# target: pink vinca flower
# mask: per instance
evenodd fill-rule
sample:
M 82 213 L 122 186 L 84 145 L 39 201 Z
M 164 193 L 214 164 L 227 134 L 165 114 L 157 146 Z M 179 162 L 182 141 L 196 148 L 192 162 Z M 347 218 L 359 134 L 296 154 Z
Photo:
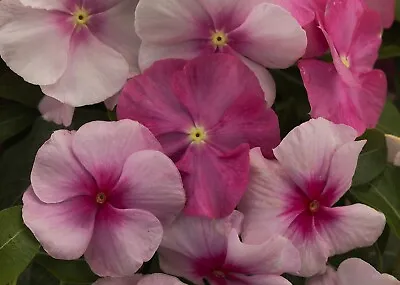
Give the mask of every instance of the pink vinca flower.
M 137 73 L 137 52 L 140 41 L 135 34 L 133 16 L 137 0 L 116 0 L 110 1 L 88 0 L 1 0 L 0 8 L 0 55 L 10 68 L 30 83 L 40 85 L 45 94 L 71 106 L 80 106 L 102 102 L 119 91 L 131 73 Z
M 125 277 L 103 278 L 96 281 L 93 285 L 186 285 L 177 278 L 172 276 L 158 273 L 149 275 L 144 275 L 136 274 L 131 277 Z
M 325 17 L 325 34 L 330 46 L 334 64 L 313 60 L 300 60 L 299 65 L 310 103 L 312 118 L 323 117 L 333 122 L 346 124 L 356 129 L 359 135 L 363 133 L 366 128 L 372 128 L 376 126 L 386 100 L 387 88 L 387 82 L 384 72 L 372 69 L 378 55 L 378 50 L 381 43 L 381 36 L 382 30 L 378 13 L 367 8 L 362 0 L 350 0 L 346 1 L 330 0 L 327 5 Z
M 267 102 L 272 105 L 275 98 L 275 85 L 270 73 L 264 68 L 287 68 L 303 55 L 307 44 L 306 34 L 295 19 L 285 10 L 264 0 L 251 1 L 247 0 L 212 1 L 208 0 L 141 0 L 137 7 L 135 24 L 137 33 L 142 41 L 139 54 L 139 63 L 142 70 L 148 67 L 157 60 L 168 58 L 177 58 L 190 59 L 199 55 L 219 52 L 233 54 L 242 59 L 256 74 L 265 92 Z
M 267 160 L 263 158 L 259 149 L 253 149 L 250 154 L 251 160 L 251 172 L 249 188 L 238 208 L 245 214 L 243 241 L 250 243 L 258 243 L 275 234 L 281 234 L 290 239 L 300 252 L 302 260 L 302 267 L 298 274 L 302 276 L 311 276 L 317 273 L 325 271 L 327 258 L 336 254 L 344 253 L 354 248 L 372 245 L 383 231 L 385 224 L 385 218 L 383 214 L 363 204 L 358 204 L 342 207 L 332 207 L 347 192 L 351 184 L 359 154 L 366 141 L 354 141 L 357 135 L 355 130 L 347 126 L 334 124 L 322 118 L 310 120 L 291 131 L 274 151 L 277 161 Z
M 249 147 L 261 146 L 265 155 L 272 155 L 272 148 L 278 145 L 280 139 L 277 115 L 266 105 L 261 88 L 254 74 L 238 59 L 229 55 L 215 54 L 196 58 L 191 61 L 176 59 L 164 60 L 156 63 L 142 74 L 130 80 L 122 92 L 117 109 L 118 117 L 134 119 L 148 127 L 156 136 L 163 146 L 165 151 L 175 162 L 182 174 L 188 201 L 185 208 L 185 214 L 207 216 L 211 218 L 228 216 L 235 208 L 246 190 L 248 182 L 249 160 Z
M 54 258 L 71 260 L 84 256 L 94 272 L 101 276 L 127 276 L 138 270 L 144 261 L 148 261 L 156 251 L 161 241 L 163 233 L 162 224 L 169 224 L 184 206 L 185 196 L 179 172 L 169 158 L 160 152 L 161 147 L 149 130 L 136 122 L 125 120 L 117 122 L 92 122 L 85 125 L 75 132 L 64 130 L 56 131 L 48 141 L 39 149 L 33 167 L 31 177 L 32 186 L 23 196 L 23 219 L 47 252 Z
M 73 117 L 75 110 L 75 108 L 67 104 L 62 103 L 54 98 L 48 96 L 44 96 L 40 102 L 38 108 L 41 114 L 43 119 L 47 121 L 57 123 L 55 124 L 63 125 L 67 127 L 71 125 Z
M 223 219 L 211 220 L 206 218 L 182 216 L 170 227 L 166 230 L 159 251 L 161 269 L 165 272 L 188 279 L 198 285 L 204 284 L 203 279 L 207 280 L 212 285 L 290 285 L 291 283 L 279 275 L 285 272 L 294 272 L 300 268 L 300 259 L 297 251 L 287 239 L 277 235 L 259 245 L 251 245 L 241 242 L 239 238 L 243 215 L 235 210 L 231 215 Z
M 306 285 L 400 285 L 400 282 L 396 278 L 392 276 L 387 274 L 383 274 L 379 273 L 376 269 L 364 261 L 360 259 L 356 258 L 350 258 L 341 263 L 337 271 L 331 268 L 323 275 L 313 277 L 306 281 Z

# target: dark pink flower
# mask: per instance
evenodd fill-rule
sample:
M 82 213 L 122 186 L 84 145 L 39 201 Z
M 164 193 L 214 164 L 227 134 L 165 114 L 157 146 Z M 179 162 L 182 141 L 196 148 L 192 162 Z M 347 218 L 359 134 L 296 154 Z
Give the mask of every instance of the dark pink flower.
M 151 258 L 157 249 L 162 239 L 164 225 L 171 222 L 184 206 L 185 198 L 182 182 L 178 171 L 172 161 L 160 151 L 161 146 L 149 130 L 136 122 L 127 120 L 116 122 L 92 122 L 82 126 L 76 133 L 63 130 L 55 132 L 47 142 L 39 149 L 33 167 L 31 177 L 32 186 L 23 196 L 23 219 L 47 252 L 53 257 L 59 259 L 77 259 L 83 255 L 94 272 L 101 276 L 125 276 L 133 274 L 143 263 Z
M 212 220 L 205 218 L 181 216 L 166 230 L 159 250 L 160 258 L 160 266 L 163 271 L 177 276 L 181 276 L 197 284 L 203 284 L 205 278 L 211 285 L 290 285 L 289 281 L 280 276 L 283 272 L 296 272 L 300 267 L 300 260 L 297 251 L 287 239 L 277 235 L 259 245 L 248 245 L 239 240 L 243 215 L 235 210 L 231 215 L 223 219 Z
M 254 74 L 237 58 L 224 54 L 215 54 L 196 58 L 192 61 L 178 60 L 166 60 L 157 62 L 142 74 L 129 81 L 122 93 L 117 110 L 119 118 L 129 118 L 137 120 L 146 126 L 156 135 L 167 153 L 176 163 L 183 176 L 188 199 L 185 210 L 186 214 L 214 217 L 222 217 L 230 214 L 239 202 L 247 187 L 249 166 L 249 148 L 257 146 L 261 147 L 265 155 L 272 155 L 272 149 L 280 142 L 277 115 L 268 107 L 264 99 L 263 92 Z

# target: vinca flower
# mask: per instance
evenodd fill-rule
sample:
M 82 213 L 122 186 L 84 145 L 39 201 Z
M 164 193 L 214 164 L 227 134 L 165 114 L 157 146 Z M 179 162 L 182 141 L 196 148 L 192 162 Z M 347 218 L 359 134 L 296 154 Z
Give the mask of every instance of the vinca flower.
M 84 256 L 94 273 L 101 276 L 129 276 L 138 270 L 144 261 L 150 260 L 160 244 L 163 234 L 163 226 L 171 222 L 184 206 L 185 197 L 180 175 L 172 161 L 161 152 L 161 147 L 150 131 L 136 122 L 126 120 L 116 122 L 92 122 L 85 125 L 75 132 L 64 130 L 56 131 L 46 143 L 39 149 L 32 169 L 31 180 L 32 186 L 23 196 L 23 218 L 25 223 L 51 257 L 69 260 Z
M 185 285 L 175 277 L 174 277 L 159 273 L 154 273 L 156 274 L 144 275 L 136 274 L 131 277 L 123 277 L 105 278 L 97 280 L 93 285 Z
M 262 156 L 260 150 L 256 148 L 251 151 L 251 174 L 249 188 L 239 206 L 245 217 L 243 235 L 243 242 L 257 244 L 274 235 L 280 234 L 290 239 L 300 252 L 302 267 L 298 274 L 302 276 L 311 276 L 315 274 L 325 272 L 327 259 L 331 256 L 344 253 L 358 247 L 364 247 L 372 245 L 382 233 L 385 226 L 385 215 L 365 205 L 361 204 L 339 207 L 333 207 L 348 190 L 351 185 L 359 154 L 366 141 L 353 141 L 358 136 L 355 130 L 345 125 L 336 125 L 322 118 L 311 120 L 297 127 L 288 134 L 274 151 L 277 161 L 267 160 Z
M 175 59 L 159 61 L 140 75 L 129 81 L 122 92 L 117 109 L 118 119 L 130 118 L 137 121 L 149 128 L 161 143 L 167 155 L 171 157 L 182 174 L 187 197 L 185 213 L 191 215 L 199 215 L 214 218 L 227 216 L 234 210 L 247 188 L 249 165 L 249 148 L 260 146 L 266 156 L 272 156 L 272 150 L 280 141 L 278 120 L 276 114 L 267 106 L 258 80 L 248 67 L 235 57 L 224 54 L 216 54 L 202 56 L 190 61 Z

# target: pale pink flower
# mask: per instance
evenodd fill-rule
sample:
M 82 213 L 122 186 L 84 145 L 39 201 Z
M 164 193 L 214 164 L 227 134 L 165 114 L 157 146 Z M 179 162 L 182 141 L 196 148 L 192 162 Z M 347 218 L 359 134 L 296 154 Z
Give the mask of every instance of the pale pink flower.
M 396 278 L 392 276 L 387 274 L 383 274 L 379 273 L 376 269 L 364 261 L 360 259 L 356 258 L 351 258 L 342 262 L 337 271 L 329 267 L 329 268 L 325 274 L 320 276 L 315 276 L 306 281 L 306 285 L 400 285 L 400 282 Z
M 146 275 L 136 274 L 131 277 L 116 277 L 112 278 L 112 277 L 100 279 L 96 281 L 93 285 L 185 285 L 178 278 L 164 274 L 158 273 L 154 273 L 156 274 Z
M 85 125 L 75 132 L 64 130 L 56 131 L 51 137 L 39 150 L 34 162 L 31 177 L 32 186 L 23 196 L 23 219 L 47 252 L 53 257 L 59 259 L 77 259 L 83 255 L 94 272 L 101 276 L 127 276 L 138 270 L 144 261 L 148 261 L 156 251 L 161 241 L 163 233 L 162 224 L 169 224 L 184 206 L 185 196 L 179 172 L 169 158 L 160 152 L 161 146 L 149 130 L 136 122 L 127 120 L 116 122 L 92 122 Z
M 308 95 L 311 107 L 311 117 L 323 117 L 333 122 L 346 124 L 354 128 L 360 136 L 366 129 L 375 127 L 383 109 L 387 94 L 387 83 L 385 73 L 379 70 L 374 70 L 373 67 L 378 56 L 378 50 L 381 43 L 381 37 L 382 29 L 378 13 L 366 8 L 362 0 L 350 0 L 346 1 L 330 0 L 327 5 L 323 30 L 329 43 L 333 59 L 333 64 L 311 59 L 299 61 L 299 66 Z
M 385 134 L 388 152 L 388 161 L 396 166 L 400 166 L 400 137 L 394 136 L 395 135 Z
M 134 11 L 137 0 L 114 0 L 110 1 L 88 0 L 1 0 L 0 8 L 0 55 L 10 68 L 30 83 L 40 85 L 45 94 L 71 106 L 80 106 L 102 102 L 119 91 L 128 78 L 130 73 L 137 73 L 137 53 L 140 42 L 134 31 Z
M 336 125 L 322 118 L 310 120 L 291 131 L 274 151 L 277 161 L 264 159 L 259 149 L 253 149 L 250 154 L 251 166 L 249 189 L 238 208 L 245 214 L 243 241 L 249 243 L 259 243 L 276 234 L 281 234 L 290 239 L 300 252 L 302 267 L 298 274 L 304 276 L 309 276 L 326 271 L 326 262 L 328 257 L 337 254 L 344 253 L 354 248 L 372 245 L 383 231 L 385 224 L 385 215 L 363 204 L 358 204 L 342 207 L 332 207 L 350 188 L 359 155 L 366 141 L 353 141 L 357 136 L 356 130 L 344 125 Z
M 286 11 L 280 7 L 261 0 L 225 0 L 221 1 L 209 0 L 141 0 L 137 6 L 136 15 L 136 31 L 142 41 L 139 54 L 139 64 L 142 71 L 158 60 L 168 58 L 175 58 L 190 59 L 200 55 L 221 52 L 235 55 L 242 59 L 256 74 L 265 92 L 267 102 L 272 105 L 275 98 L 275 87 L 272 77 L 265 68 L 287 68 L 303 55 L 306 47 L 307 41 L 305 33 L 295 19 Z
M 48 96 L 44 96 L 40 102 L 38 108 L 44 120 L 56 123 L 56 124 L 63 125 L 67 127 L 71 125 L 73 116 L 74 114 L 75 108 L 67 104 L 62 103 L 54 98 Z
M 243 217 L 241 213 L 234 211 L 231 215 L 223 219 L 215 220 L 196 217 L 180 216 L 165 232 L 159 251 L 161 269 L 167 273 L 183 277 L 199 285 L 204 284 L 202 280 L 206 279 L 212 285 L 290 285 L 291 283 L 279 275 L 285 272 L 294 272 L 300 268 L 300 261 L 297 251 L 287 239 L 280 236 L 275 236 L 258 245 L 249 245 L 240 241 L 239 236 Z

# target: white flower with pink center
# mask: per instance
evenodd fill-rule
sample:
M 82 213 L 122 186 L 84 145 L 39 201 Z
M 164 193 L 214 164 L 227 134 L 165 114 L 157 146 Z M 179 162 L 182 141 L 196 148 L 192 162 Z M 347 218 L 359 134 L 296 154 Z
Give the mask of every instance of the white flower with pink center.
M 385 215 L 363 204 L 356 204 L 348 206 L 338 207 L 332 207 L 350 188 L 359 155 L 366 141 L 354 141 L 357 135 L 355 130 L 345 125 L 337 125 L 322 118 L 310 120 L 291 131 L 274 151 L 277 160 L 266 160 L 262 155 L 259 149 L 252 149 L 251 154 L 251 174 L 249 188 L 238 208 L 245 214 L 243 238 L 244 242 L 253 243 L 259 243 L 276 234 L 280 234 L 290 239 L 300 252 L 302 263 L 302 267 L 298 274 L 304 276 L 309 276 L 326 271 L 326 262 L 329 256 L 344 253 L 357 247 L 363 247 L 372 245 L 382 233 L 385 225 Z
M 140 42 L 134 31 L 134 12 L 137 0 L 114 0 L 110 1 L 90 0 L 1 0 L 0 7 L 0 55 L 10 68 L 30 83 L 40 85 L 45 94 L 63 103 L 76 107 L 101 102 L 112 96 L 120 90 L 131 73 L 137 74 L 137 48 Z

